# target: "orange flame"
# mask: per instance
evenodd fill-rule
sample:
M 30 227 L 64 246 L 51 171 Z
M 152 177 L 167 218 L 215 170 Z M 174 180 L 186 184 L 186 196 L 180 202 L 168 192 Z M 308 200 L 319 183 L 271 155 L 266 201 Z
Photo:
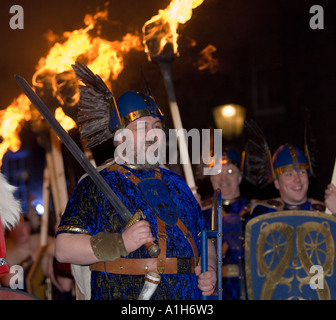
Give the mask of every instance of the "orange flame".
M 54 43 L 47 56 L 39 59 L 36 71 L 32 78 L 32 82 L 35 87 L 43 89 L 42 77 L 49 78 L 47 83 L 51 85 L 52 95 L 59 105 L 53 106 L 53 110 L 64 105 L 73 106 L 77 104 L 79 97 L 79 92 L 77 82 L 72 72 L 71 65 L 78 59 L 83 59 L 88 66 L 94 73 L 99 74 L 105 82 L 111 79 L 116 80 L 124 67 L 123 56 L 133 49 L 142 51 L 143 47 L 139 36 L 129 33 L 125 35 L 121 41 L 108 41 L 98 37 L 91 37 L 88 32 L 93 30 L 99 20 L 107 19 L 107 9 L 92 15 L 86 15 L 84 22 L 87 27 L 69 32 L 63 32 L 64 41 Z M 143 27 L 143 31 L 146 29 L 147 35 L 144 31 L 145 52 L 149 52 L 146 44 L 147 40 L 154 36 L 159 36 L 161 51 L 167 43 L 173 43 L 174 53 L 177 53 L 177 43 L 178 35 L 176 31 L 179 23 L 185 23 L 191 18 L 193 9 L 202 4 L 204 0 L 173 0 L 165 10 L 159 10 L 158 14 L 150 19 Z M 4 153 L 8 150 L 15 151 L 19 150 L 21 143 L 19 139 L 19 134 L 22 122 L 31 120 L 29 99 L 24 95 L 20 95 L 13 103 L 0 113 L 0 134 L 2 138 L 0 145 L 0 166 Z M 63 87 L 68 85 L 70 82 L 73 87 L 72 97 L 68 97 L 69 92 L 62 93 Z M 50 32 L 49 39 L 53 41 L 59 37 Z M 71 126 L 75 126 L 75 122 L 70 122 L 70 127 L 66 126 L 66 130 L 70 130 Z M 146 28 L 152 25 L 151 29 Z
M 178 37 L 177 30 L 179 24 L 183 24 L 192 18 L 192 10 L 202 4 L 204 0 L 172 0 L 166 9 L 162 10 L 159 10 L 158 14 L 154 16 L 148 21 L 144 25 L 142 29 L 144 36 L 144 40 L 145 50 L 148 54 L 149 61 L 154 56 L 160 55 L 163 49 L 168 43 L 172 43 L 174 53 L 177 54 L 177 47 L 178 49 L 177 41 Z M 159 42 L 159 46 L 153 52 L 153 48 L 148 48 L 148 41 L 153 39 L 157 39 Z
M 5 109 L 0 111 L 0 129 L 2 141 L 0 145 L 0 156 L 1 154 L 0 162 L 0 166 L 4 154 L 8 149 L 14 152 L 18 151 L 21 145 L 17 128 L 22 121 L 30 121 L 30 102 L 28 98 L 22 93 L 18 98 L 14 99 L 11 105 Z
M 66 115 L 61 107 L 60 107 L 55 110 L 55 117 L 56 119 L 65 130 L 68 131 L 75 127 L 76 125 L 75 121 L 71 118 Z
M 94 29 L 98 20 L 107 19 L 107 9 L 93 15 L 86 15 L 84 20 L 86 27 L 81 29 L 63 33 L 64 42 L 56 42 L 45 57 L 39 59 L 36 71 L 32 78 L 33 85 L 37 88 L 43 88 L 44 84 L 42 83 L 41 78 L 48 78 L 48 84 L 51 84 L 52 96 L 56 98 L 59 105 L 53 106 L 53 110 L 65 104 L 65 100 L 68 105 L 73 106 L 77 104 L 79 97 L 79 93 L 77 81 L 72 71 L 71 66 L 78 58 L 84 59 L 89 68 L 95 73 L 100 75 L 105 82 L 111 78 L 115 80 L 124 68 L 123 60 L 123 56 L 133 49 L 142 51 L 143 47 L 140 39 L 138 35 L 126 34 L 121 41 L 108 41 L 98 37 L 91 37 L 88 32 Z M 0 166 L 4 154 L 8 149 L 15 152 L 19 150 L 21 143 L 19 136 L 22 121 L 30 121 L 30 102 L 26 96 L 22 94 L 9 106 L 4 110 L 0 112 L 0 134 L 2 138 L 0 145 Z M 73 97 L 63 96 L 61 92 L 64 86 L 70 82 L 75 83 L 75 87 Z M 62 109 L 57 109 L 57 116 L 67 120 L 65 128 L 68 131 L 76 125 L 74 121 L 69 121 L 70 118 L 65 116 Z M 51 31 L 48 36 L 54 40 L 58 38 Z M 62 72 L 62 78 L 63 82 L 59 79 Z M 59 115 L 62 111 L 63 115 Z
M 84 55 L 89 61 L 87 64 L 90 69 L 101 76 L 106 82 L 109 78 L 116 79 L 123 69 L 123 56 L 132 49 L 143 50 L 139 36 L 128 33 L 124 36 L 122 41 L 108 41 L 97 37 L 91 38 L 88 33 L 90 30 L 94 29 L 98 19 L 106 19 L 107 15 L 107 10 L 102 12 L 98 12 L 95 16 L 90 15 L 86 15 L 84 21 L 87 27 L 71 32 L 64 32 L 63 37 L 67 40 L 62 43 L 56 43 L 49 52 L 47 57 L 39 60 L 37 72 L 33 75 L 33 84 L 38 86 L 36 79 L 38 75 L 48 70 L 57 74 L 71 69 L 71 65 L 76 61 L 78 57 Z

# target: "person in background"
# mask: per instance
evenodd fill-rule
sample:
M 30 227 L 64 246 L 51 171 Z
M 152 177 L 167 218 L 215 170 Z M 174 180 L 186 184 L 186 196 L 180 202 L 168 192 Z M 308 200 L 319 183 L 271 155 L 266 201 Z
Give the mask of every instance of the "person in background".
M 279 197 L 277 198 L 260 201 L 253 204 L 251 211 L 251 218 L 267 213 L 272 212 L 288 210 L 295 210 L 314 211 L 325 212 L 325 206 L 323 202 L 312 198 L 308 198 L 307 194 L 309 186 L 309 176 L 313 173 L 307 157 L 304 152 L 293 144 L 286 143 L 279 147 L 274 154 L 272 160 L 274 183 L 275 188 L 279 191 Z
M 237 300 L 244 299 L 244 265 L 243 261 L 244 253 L 243 247 L 244 219 L 248 216 L 251 205 L 250 200 L 242 196 L 240 191 L 240 187 L 243 177 L 241 169 L 241 160 L 237 152 L 231 148 L 224 148 L 221 160 L 221 167 L 216 174 L 209 175 L 210 182 L 214 191 L 220 190 L 222 198 L 222 216 L 223 234 L 222 257 L 222 276 L 223 300 Z M 205 201 L 200 203 L 202 207 L 202 215 L 208 230 L 212 229 L 211 223 L 212 217 L 212 201 Z M 197 193 L 196 198 L 200 199 L 200 195 Z M 206 178 L 204 176 L 199 178 Z

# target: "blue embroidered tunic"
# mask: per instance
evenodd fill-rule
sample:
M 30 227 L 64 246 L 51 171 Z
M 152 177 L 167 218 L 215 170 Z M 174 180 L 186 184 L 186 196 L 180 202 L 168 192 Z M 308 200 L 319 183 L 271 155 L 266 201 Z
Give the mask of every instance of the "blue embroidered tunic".
M 97 188 L 90 177 L 86 177 L 78 183 L 62 217 L 57 234 L 64 232 L 73 232 L 83 230 L 92 235 L 102 232 L 121 232 L 125 223 L 106 198 Z M 162 180 L 166 186 L 175 206 L 179 219 L 185 224 L 192 236 L 197 248 L 198 254 L 200 254 L 200 242 L 199 233 L 204 227 L 199 206 L 188 186 L 180 176 L 169 170 L 160 168 Z M 92 271 L 91 280 L 91 299 L 137 299 L 144 283 L 144 275 L 123 275 Z M 137 209 L 141 209 L 150 225 L 153 236 L 157 238 L 157 219 L 153 211 L 147 203 L 138 187 L 117 171 L 110 171 L 103 169 L 100 173 L 129 210 L 133 214 Z M 195 274 L 162 274 L 160 284 L 151 299 L 168 300 L 181 299 L 188 300 L 201 299 L 201 292 L 197 286 L 197 278 Z M 194 257 L 192 248 L 180 229 L 175 225 L 166 225 L 167 238 L 167 257 L 188 258 Z M 154 178 L 154 170 L 140 170 L 125 167 L 140 179 Z M 124 258 L 150 258 L 146 250 L 143 246 Z

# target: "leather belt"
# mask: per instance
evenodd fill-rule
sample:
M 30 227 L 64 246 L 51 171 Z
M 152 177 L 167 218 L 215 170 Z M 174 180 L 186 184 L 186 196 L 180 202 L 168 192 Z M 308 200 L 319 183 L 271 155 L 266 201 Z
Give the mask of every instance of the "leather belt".
M 129 259 L 120 258 L 114 261 L 100 262 L 96 263 L 91 266 L 91 270 L 96 271 L 112 273 L 116 274 L 139 275 L 145 275 L 148 271 L 158 272 L 158 258 Z M 194 258 L 166 258 L 165 263 L 164 274 L 193 274 L 196 264 Z

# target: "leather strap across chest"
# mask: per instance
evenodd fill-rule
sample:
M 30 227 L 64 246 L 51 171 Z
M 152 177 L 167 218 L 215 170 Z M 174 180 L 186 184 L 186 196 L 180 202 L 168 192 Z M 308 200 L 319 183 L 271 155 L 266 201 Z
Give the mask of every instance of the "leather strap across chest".
M 131 171 L 126 168 L 122 166 L 117 164 L 114 164 L 107 168 L 108 171 L 117 171 L 123 175 L 125 177 L 132 182 L 133 182 L 137 187 L 141 179 L 134 175 Z M 162 174 L 160 170 L 159 169 L 155 169 L 155 173 L 154 175 L 155 179 L 161 179 Z
M 165 223 L 159 218 L 157 218 L 158 228 L 158 243 L 159 247 L 161 250 L 159 256 L 158 255 L 157 269 L 159 273 L 164 273 L 165 269 L 166 262 L 167 256 L 166 258 L 167 238 Z M 194 267 L 197 265 L 198 261 L 198 254 L 196 246 L 191 234 L 183 222 L 178 218 L 176 226 L 183 232 L 184 236 L 189 243 L 192 249 L 194 257 L 194 262 L 197 264 Z
M 189 273 L 182 269 L 188 269 L 183 266 L 190 264 L 190 271 L 194 273 L 194 269 L 197 264 L 199 259 L 196 245 L 191 234 L 185 224 L 178 218 L 177 219 L 176 225 L 182 232 L 184 236 L 191 246 L 193 252 L 194 258 L 166 258 L 167 244 L 167 238 L 166 225 L 163 220 L 156 216 L 158 228 L 158 244 L 161 250 L 159 255 L 157 258 L 129 259 L 123 259 L 121 258 L 114 261 L 105 262 L 98 270 L 95 268 L 98 266 L 92 268 L 92 270 L 104 271 L 120 274 L 142 274 L 148 271 L 148 266 L 149 264 L 156 268 L 159 273 Z M 114 164 L 106 169 L 109 171 L 117 171 L 137 186 L 141 180 L 129 170 L 126 168 L 117 164 Z M 162 174 L 160 170 L 156 168 L 155 173 L 155 179 L 161 179 Z M 134 262 L 135 268 L 127 267 L 125 266 L 130 264 L 130 260 Z M 142 265 L 147 266 L 146 268 L 141 268 Z M 121 264 L 123 264 L 124 268 L 120 268 Z M 135 267 L 138 265 L 138 269 Z

